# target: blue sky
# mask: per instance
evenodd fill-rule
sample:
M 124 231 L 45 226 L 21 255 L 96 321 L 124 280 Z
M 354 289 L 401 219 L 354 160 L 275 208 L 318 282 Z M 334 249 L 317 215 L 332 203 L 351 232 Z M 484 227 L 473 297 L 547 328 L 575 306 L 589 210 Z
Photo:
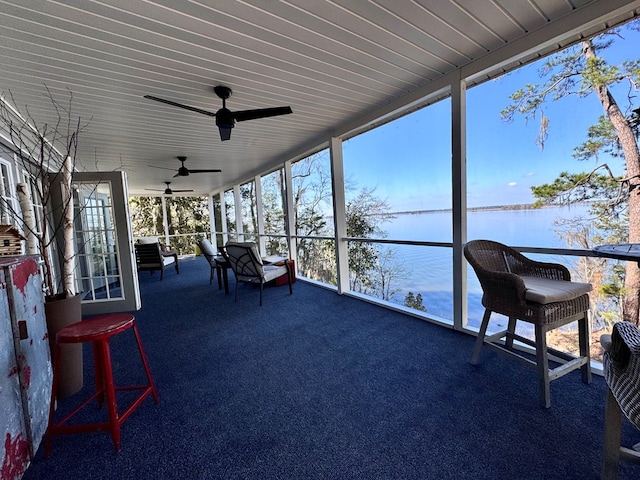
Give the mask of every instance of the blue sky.
M 538 73 L 539 61 L 500 78 L 469 89 L 467 93 L 467 146 L 468 206 L 528 203 L 533 201 L 531 186 L 553 181 L 563 169 L 571 172 L 588 171 L 596 166 L 595 161 L 581 162 L 572 157 L 573 149 L 585 140 L 588 127 L 603 113 L 602 107 L 593 93 L 584 99 L 573 96 L 545 104 L 545 114 L 550 120 L 549 136 L 543 151 L 535 144 L 539 126 L 538 120 L 527 123 L 523 117 L 516 117 L 512 123 L 506 123 L 500 119 L 500 111 L 510 103 L 509 95 L 526 84 L 541 82 Z M 450 101 L 446 100 L 347 141 L 344 146 L 345 174 L 361 187 L 375 187 L 377 195 L 387 199 L 393 211 L 448 208 L 451 202 L 450 129 Z M 619 39 L 603 55 L 612 62 L 636 58 L 640 33 L 624 28 L 625 40 Z M 623 173 L 621 160 L 601 157 L 599 161 L 608 163 L 616 173 Z M 626 105 L 627 84 L 624 89 L 619 89 L 613 93 L 622 108 Z M 640 101 L 634 100 L 636 108 Z

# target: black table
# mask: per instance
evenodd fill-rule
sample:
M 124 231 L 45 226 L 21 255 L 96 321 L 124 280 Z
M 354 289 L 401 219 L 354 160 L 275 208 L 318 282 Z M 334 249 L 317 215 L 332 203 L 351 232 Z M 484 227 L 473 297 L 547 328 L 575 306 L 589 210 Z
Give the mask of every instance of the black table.
M 225 294 L 229 294 L 228 274 L 227 271 L 231 266 L 224 256 L 218 255 L 214 257 L 216 267 L 216 271 L 218 278 L 218 285 L 220 290 L 222 287 L 222 283 L 224 283 Z
M 595 254 L 599 257 L 639 262 L 640 267 L 640 244 L 634 243 L 626 243 L 624 244 L 614 244 L 597 246 L 593 250 Z

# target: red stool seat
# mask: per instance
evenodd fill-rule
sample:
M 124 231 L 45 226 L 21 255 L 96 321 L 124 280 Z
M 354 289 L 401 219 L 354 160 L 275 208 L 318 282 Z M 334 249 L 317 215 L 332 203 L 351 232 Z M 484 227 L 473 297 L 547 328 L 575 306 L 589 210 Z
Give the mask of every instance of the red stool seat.
M 49 457 L 51 453 L 52 436 L 58 434 L 80 433 L 109 430 L 117 453 L 120 451 L 120 426 L 142 402 L 149 394 L 153 395 L 156 404 L 158 401 L 158 395 L 152 379 L 148 363 L 136 325 L 134 315 L 126 313 L 102 315 L 67 326 L 57 333 L 54 355 L 54 372 L 49 420 L 46 436 L 45 456 Z M 93 342 L 93 348 L 96 391 L 62 419 L 55 423 L 55 396 L 61 344 Z M 117 387 L 114 382 L 109 345 L 110 338 L 129 329 L 133 331 L 149 384 Z M 68 424 L 68 421 L 93 399 L 97 399 L 99 406 L 103 404 L 105 397 L 107 401 L 108 422 L 85 424 Z M 122 390 L 142 390 L 127 409 L 120 414 L 117 407 L 116 392 Z

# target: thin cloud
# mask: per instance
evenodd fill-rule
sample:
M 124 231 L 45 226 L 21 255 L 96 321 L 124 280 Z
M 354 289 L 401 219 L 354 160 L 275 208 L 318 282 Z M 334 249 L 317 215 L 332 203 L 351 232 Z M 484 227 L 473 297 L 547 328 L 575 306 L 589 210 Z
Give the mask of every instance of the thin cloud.
M 509 182 L 508 185 L 510 187 L 514 187 L 518 185 L 517 182 Z

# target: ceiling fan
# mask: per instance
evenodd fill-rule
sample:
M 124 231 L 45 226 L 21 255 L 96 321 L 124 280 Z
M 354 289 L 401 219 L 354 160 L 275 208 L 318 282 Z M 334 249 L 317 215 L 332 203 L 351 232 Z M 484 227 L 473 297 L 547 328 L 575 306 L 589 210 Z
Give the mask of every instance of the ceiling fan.
M 231 130 L 237 122 L 258 119 L 268 117 L 291 114 L 292 110 L 290 106 L 237 111 L 233 112 L 226 108 L 226 100 L 231 96 L 232 91 L 229 87 L 223 86 L 215 86 L 213 89 L 217 96 L 222 99 L 222 108 L 215 113 L 153 96 L 145 94 L 144 98 L 153 100 L 207 115 L 216 117 L 216 124 L 219 129 L 221 141 L 230 140 Z
M 192 173 L 219 173 L 223 170 L 219 169 L 190 170 L 183 165 L 187 158 L 188 157 L 184 156 L 179 156 L 175 158 L 177 158 L 181 163 L 181 165 L 174 176 L 174 178 L 180 176 L 188 176 Z M 169 170 L 174 170 L 167 168 L 153 165 L 148 165 L 153 168 L 157 168 Z
M 171 182 L 169 181 L 168 181 L 163 182 L 167 185 L 166 189 L 162 190 L 154 189 L 146 189 L 144 190 L 153 191 L 162 191 L 165 195 L 170 195 L 174 193 L 190 192 L 194 191 L 190 189 L 182 190 L 172 190 L 170 187 Z

